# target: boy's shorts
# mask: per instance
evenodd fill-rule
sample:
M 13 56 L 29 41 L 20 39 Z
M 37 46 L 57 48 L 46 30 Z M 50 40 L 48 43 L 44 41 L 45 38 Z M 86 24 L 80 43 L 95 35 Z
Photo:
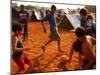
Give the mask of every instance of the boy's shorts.
M 56 41 L 57 40 L 61 40 L 60 37 L 59 33 L 56 31 L 55 32 L 51 32 L 49 38 L 52 40 Z
M 15 58 L 13 59 L 16 64 L 17 64 L 20 69 L 20 70 L 24 70 L 25 69 L 24 65 L 27 64 L 31 63 L 30 62 L 30 61 L 24 53 L 20 58 Z

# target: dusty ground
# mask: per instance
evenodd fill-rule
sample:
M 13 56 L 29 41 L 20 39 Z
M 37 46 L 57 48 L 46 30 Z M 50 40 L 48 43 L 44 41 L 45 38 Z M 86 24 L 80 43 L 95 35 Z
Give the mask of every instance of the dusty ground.
M 69 32 L 65 30 L 59 29 L 59 31 L 61 38 L 61 49 L 65 52 L 60 52 L 58 51 L 56 42 L 52 42 L 51 44 L 46 47 L 46 51 L 44 54 L 43 52 L 41 48 L 41 47 L 48 39 L 49 31 L 49 27 L 48 23 L 45 23 L 45 28 L 46 26 L 47 33 L 44 33 L 42 28 L 41 23 L 37 22 L 33 22 L 29 23 L 29 39 L 30 39 L 32 40 L 28 40 L 24 42 L 24 46 L 32 48 L 28 51 L 25 51 L 25 52 L 33 64 L 35 66 L 33 67 L 34 71 L 32 72 L 49 72 L 62 71 L 62 68 L 60 67 L 58 67 L 60 62 L 61 62 L 61 56 L 63 55 L 67 55 L 65 56 L 69 57 L 69 54 L 72 43 L 75 39 L 76 38 L 73 32 Z M 75 54 L 73 55 L 71 63 L 66 63 L 65 68 L 66 72 L 68 70 L 72 70 L 79 69 L 80 65 L 78 64 L 80 64 L 78 59 L 78 55 L 77 53 L 73 53 Z M 18 68 L 16 64 L 12 61 L 12 68 L 13 70 L 11 71 L 15 72 L 19 69 Z M 26 69 L 28 68 L 28 65 L 25 65 Z

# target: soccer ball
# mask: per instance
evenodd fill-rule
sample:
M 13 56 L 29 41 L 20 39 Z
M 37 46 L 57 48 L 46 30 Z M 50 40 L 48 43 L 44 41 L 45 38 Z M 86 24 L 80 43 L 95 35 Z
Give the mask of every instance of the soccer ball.
M 62 63 L 63 62 L 67 62 L 68 59 L 69 61 L 69 57 L 65 55 L 62 55 L 61 58 Z

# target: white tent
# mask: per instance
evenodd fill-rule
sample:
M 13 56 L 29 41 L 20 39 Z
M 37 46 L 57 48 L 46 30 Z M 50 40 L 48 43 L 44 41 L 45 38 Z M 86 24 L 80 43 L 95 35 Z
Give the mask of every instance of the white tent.
M 35 9 L 35 14 L 38 20 L 40 20 L 46 16 L 45 12 L 44 11 L 36 10 Z
M 64 15 L 64 17 L 62 21 L 59 25 L 59 27 L 64 28 L 68 30 L 77 29 L 75 28 L 80 27 L 80 22 L 79 15 L 77 14 L 66 14 L 68 15 Z
M 80 26 L 80 21 L 78 15 L 74 14 L 69 14 L 71 15 L 66 15 L 68 19 L 71 23 L 74 29 L 75 29 Z
M 39 11 L 35 10 L 35 14 L 38 20 L 41 20 L 41 16 Z

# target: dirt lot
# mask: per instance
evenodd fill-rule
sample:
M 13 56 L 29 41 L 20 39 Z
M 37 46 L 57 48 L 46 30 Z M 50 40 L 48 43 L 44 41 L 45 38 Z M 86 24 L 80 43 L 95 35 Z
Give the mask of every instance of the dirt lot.
M 58 67 L 60 62 L 61 62 L 61 56 L 64 55 L 68 57 L 69 55 L 70 50 L 72 43 L 75 39 L 76 38 L 74 33 L 73 32 L 69 32 L 63 29 L 59 29 L 59 31 L 61 38 L 61 49 L 65 52 L 59 52 L 57 46 L 56 42 L 49 43 L 51 44 L 46 47 L 46 51 L 44 54 L 43 52 L 41 48 L 41 47 L 48 39 L 49 31 L 49 27 L 48 23 L 45 23 L 45 28 L 46 26 L 47 33 L 44 33 L 40 22 L 32 22 L 28 24 L 29 28 L 28 26 L 29 30 L 29 39 L 30 39 L 32 40 L 27 40 L 24 42 L 24 46 L 32 48 L 28 51 L 25 51 L 25 52 L 33 64 L 34 66 L 35 64 L 34 68 L 33 66 L 34 70 L 33 72 L 49 72 L 62 71 L 62 68 L 60 67 Z M 78 59 L 78 55 L 77 53 L 73 53 L 75 54 L 73 55 L 71 63 L 66 63 L 65 68 L 66 72 L 68 70 L 74 70 L 79 68 L 80 66 L 80 64 Z M 16 64 L 12 61 L 12 71 L 15 72 L 19 69 L 18 68 Z M 28 67 L 28 65 L 25 65 L 26 70 Z

